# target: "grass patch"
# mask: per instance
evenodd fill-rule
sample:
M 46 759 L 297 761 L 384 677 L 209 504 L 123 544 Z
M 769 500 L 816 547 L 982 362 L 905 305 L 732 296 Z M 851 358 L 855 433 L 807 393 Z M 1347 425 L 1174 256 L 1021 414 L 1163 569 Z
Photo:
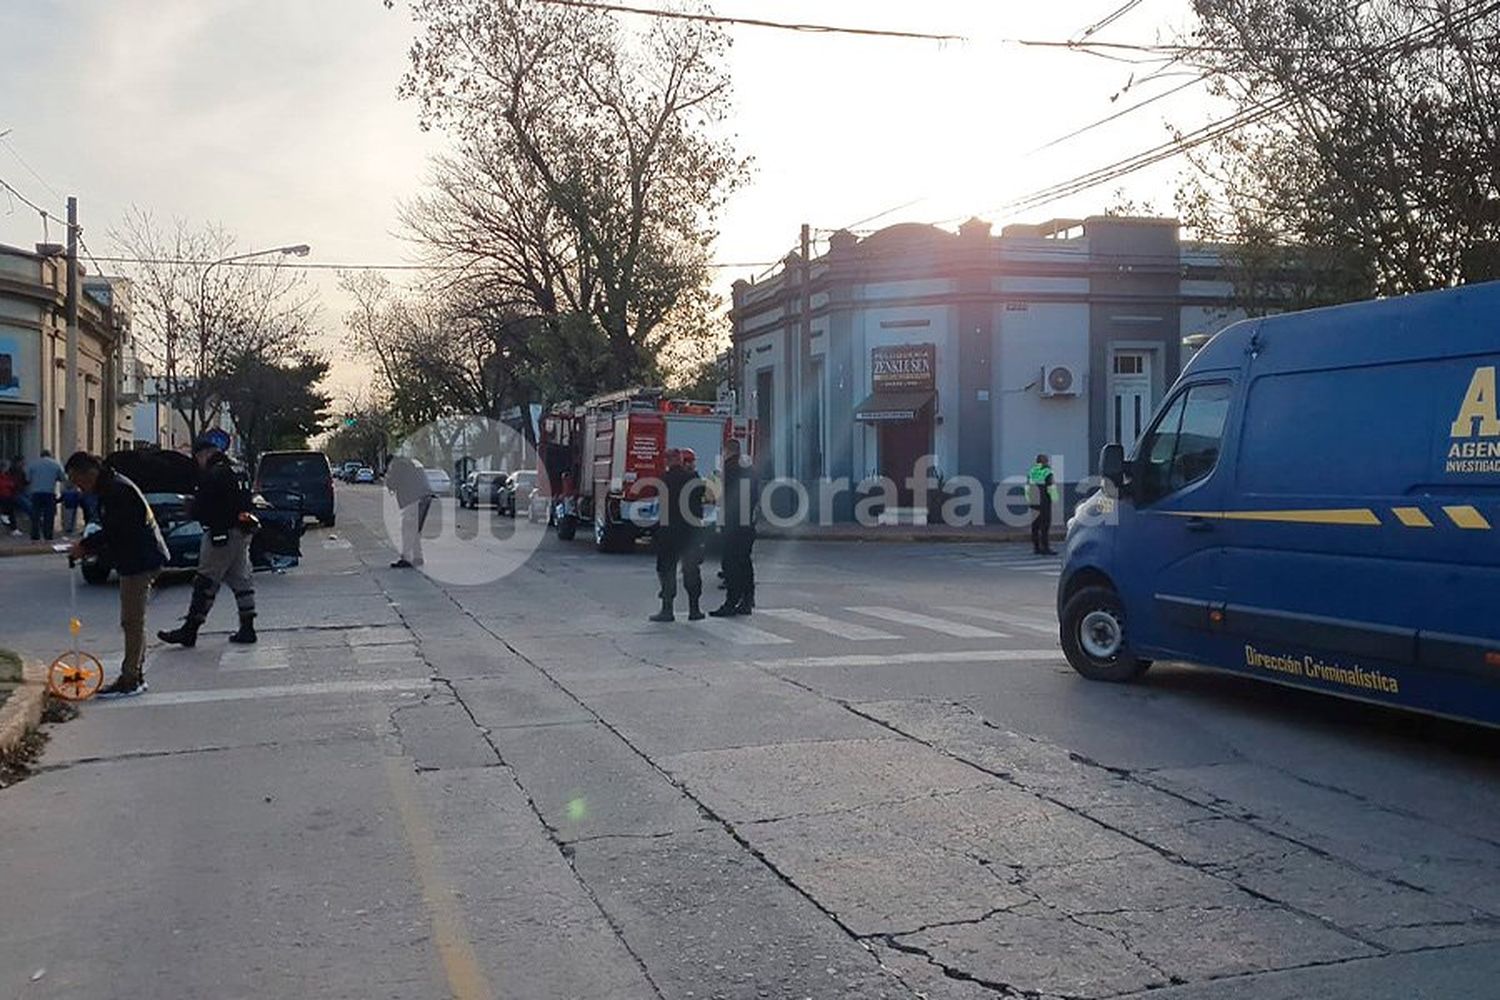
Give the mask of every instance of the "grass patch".
M 22 677 L 22 662 L 20 656 L 11 650 L 0 648 L 0 684 L 12 683 L 19 683 Z
M 21 660 L 18 654 L 6 649 L 0 648 L 0 705 L 4 704 L 12 692 L 21 682 L 23 673 Z

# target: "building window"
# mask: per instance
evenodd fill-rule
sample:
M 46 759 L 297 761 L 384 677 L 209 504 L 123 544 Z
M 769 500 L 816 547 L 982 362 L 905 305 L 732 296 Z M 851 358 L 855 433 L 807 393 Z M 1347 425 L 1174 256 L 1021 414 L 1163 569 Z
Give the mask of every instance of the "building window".
M 7 461 L 12 457 L 25 454 L 27 450 L 25 446 L 25 431 L 28 421 L 21 418 L 0 418 L 0 462 Z
M 1114 374 L 1140 375 L 1144 373 L 1144 357 L 1140 354 L 1121 354 L 1114 355 Z
M 97 400 L 90 398 L 87 402 L 87 422 L 86 449 L 92 453 L 95 449 L 96 436 Z

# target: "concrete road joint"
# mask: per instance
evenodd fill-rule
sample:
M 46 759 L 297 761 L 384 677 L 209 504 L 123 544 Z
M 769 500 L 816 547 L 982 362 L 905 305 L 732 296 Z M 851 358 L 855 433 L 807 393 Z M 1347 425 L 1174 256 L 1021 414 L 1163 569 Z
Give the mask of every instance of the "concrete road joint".
M 602 904 L 594 890 L 577 869 L 572 848 L 560 837 L 559 832 L 548 823 L 540 807 L 514 771 L 506 762 L 489 729 L 482 725 L 455 685 L 443 676 L 423 651 L 421 642 L 416 641 L 416 656 L 428 669 L 434 684 L 439 684 L 449 692 L 454 702 L 466 715 L 480 737 L 493 753 L 498 766 L 504 769 L 542 829 L 567 864 L 573 878 L 622 947 L 631 957 L 645 981 L 660 1000 L 665 1000 L 666 996 L 652 975 L 644 960 L 626 938 L 621 926 Z M 385 595 L 393 610 L 414 639 L 419 640 L 401 606 L 386 589 L 384 581 L 377 577 L 377 584 Z M 466 609 L 442 586 L 432 580 L 434 587 L 464 615 L 472 620 L 491 636 L 495 635 Z M 520 657 L 555 684 L 555 680 L 528 659 Z M 399 726 L 394 719 L 400 707 L 392 711 L 391 724 L 399 735 Z M 499 636 L 494 636 L 498 641 L 510 648 Z
M 716 824 L 776 879 L 804 899 L 852 941 L 864 949 L 878 968 L 894 978 L 915 997 L 921 995 L 895 972 L 882 964 L 867 942 L 863 940 L 836 914 L 779 868 L 734 826 L 644 752 L 623 733 L 549 672 L 498 634 L 454 598 L 447 589 L 434 581 L 433 585 L 450 601 L 457 610 L 523 662 L 527 664 L 595 720 L 691 802 L 705 818 Z M 623 929 L 602 904 L 574 863 L 574 850 L 545 819 L 540 809 L 512 770 L 511 776 L 549 836 L 572 868 L 575 877 L 627 952 L 635 959 L 647 981 L 660 996 L 664 996 L 642 958 L 626 938 Z M 482 728 L 472 712 L 455 691 L 460 703 L 478 728 Z M 1005 988 L 990 987 L 1003 995 L 1020 997 L 1027 995 L 1017 991 L 1005 992 Z
M 1196 862 L 1104 820 L 1043 791 L 1029 786 L 1010 774 L 994 770 L 904 730 L 888 721 L 839 699 L 833 699 L 852 712 L 949 757 L 992 775 L 1019 789 L 1143 846 L 1167 860 L 1226 883 L 1249 896 L 1298 916 L 1370 948 L 1379 956 L 1419 953 L 1464 947 L 1464 942 L 1404 949 L 1387 947 L 1351 929 L 1241 883 L 1222 870 L 1223 866 Z M 1076 753 L 1069 753 L 1074 761 L 1187 803 L 1219 813 L 1221 817 L 1245 824 L 1260 833 L 1288 843 L 1296 848 L 1364 875 L 1410 891 L 1433 895 L 1429 890 L 1362 869 L 1324 850 L 1248 820 L 1243 816 L 1197 802 L 1171 789 L 1145 781 L 1130 770 L 1108 766 Z M 1353 956 L 1345 958 L 1200 979 L 1201 983 L 1218 978 L 1243 978 L 1295 970 L 1301 968 L 1334 965 L 1363 960 L 1373 956 Z M 1075 923 L 1077 917 L 1099 914 L 1064 914 Z M 986 720 L 976 716 L 986 727 L 997 728 Z M 788 683 L 805 686 L 787 678 Z M 1149 910 L 1133 910 L 1129 912 L 1153 912 Z M 1121 945 L 1134 952 L 1123 940 Z M 968 712 L 964 706 L 953 706 Z

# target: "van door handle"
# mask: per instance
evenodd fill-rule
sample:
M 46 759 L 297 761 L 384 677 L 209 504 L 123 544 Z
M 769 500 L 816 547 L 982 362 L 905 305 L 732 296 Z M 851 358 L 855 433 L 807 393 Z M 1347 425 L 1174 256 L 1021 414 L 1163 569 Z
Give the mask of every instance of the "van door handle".
M 1190 531 L 1201 532 L 1211 531 L 1213 528 L 1213 522 L 1209 519 L 1202 517 L 1190 517 L 1185 520 L 1186 529 Z

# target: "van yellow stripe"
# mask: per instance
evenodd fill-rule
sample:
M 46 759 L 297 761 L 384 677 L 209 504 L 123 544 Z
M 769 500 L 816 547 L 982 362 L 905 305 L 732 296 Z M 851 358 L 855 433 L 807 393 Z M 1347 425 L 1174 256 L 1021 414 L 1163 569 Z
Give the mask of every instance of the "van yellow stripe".
M 1394 507 L 1393 512 L 1404 526 L 1410 528 L 1430 528 L 1434 527 L 1433 523 L 1419 507 Z
M 1218 515 L 1227 520 L 1256 521 L 1310 524 L 1363 526 L 1379 526 L 1382 522 L 1373 510 L 1356 508 L 1350 509 L 1274 510 L 1256 511 L 1229 511 Z
M 1466 505 L 1446 506 L 1442 509 L 1456 526 L 1463 529 L 1480 530 L 1488 530 L 1492 527 L 1489 521 L 1475 507 Z

